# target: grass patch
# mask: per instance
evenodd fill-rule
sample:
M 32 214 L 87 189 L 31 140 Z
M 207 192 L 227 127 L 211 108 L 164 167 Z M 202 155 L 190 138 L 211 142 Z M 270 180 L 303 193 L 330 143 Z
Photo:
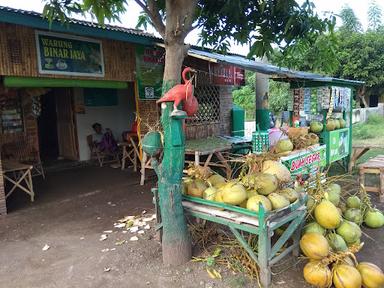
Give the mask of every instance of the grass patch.
M 384 144 L 384 117 L 378 114 L 372 114 L 365 123 L 360 123 L 354 124 L 352 128 L 353 142 L 355 144 Z

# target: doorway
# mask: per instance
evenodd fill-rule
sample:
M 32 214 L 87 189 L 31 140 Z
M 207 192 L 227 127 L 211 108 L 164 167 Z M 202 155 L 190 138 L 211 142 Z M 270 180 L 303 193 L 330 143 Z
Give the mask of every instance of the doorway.
M 39 142 L 40 148 L 40 154 L 43 161 L 48 162 L 53 162 L 64 159 L 67 160 L 78 160 L 78 149 L 74 110 L 73 107 L 73 100 L 72 89 L 68 88 L 54 88 L 48 93 L 42 96 L 41 102 L 42 106 L 42 111 L 38 121 Z

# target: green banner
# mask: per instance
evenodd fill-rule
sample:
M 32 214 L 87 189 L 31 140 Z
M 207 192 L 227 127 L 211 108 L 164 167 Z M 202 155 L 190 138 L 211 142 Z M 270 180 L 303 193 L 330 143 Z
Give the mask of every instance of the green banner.
M 329 157 L 330 163 L 340 160 L 349 155 L 349 132 L 348 128 L 343 128 L 345 129 L 331 131 L 329 135 Z
M 322 167 L 326 166 L 326 145 L 321 145 L 316 147 L 311 147 L 305 150 L 303 150 L 292 155 L 287 156 L 281 158 L 282 163 L 290 170 L 292 177 L 302 174 L 307 174 L 316 173 Z
M 138 87 L 139 97 L 140 100 L 152 100 L 161 98 L 162 84 L 164 69 L 165 51 L 162 47 L 146 46 L 136 46 L 136 74 Z
M 87 38 L 70 35 L 47 32 L 40 31 L 36 31 L 36 42 L 39 74 L 46 74 L 71 75 L 83 76 L 104 77 L 104 66 L 102 48 L 101 42 L 96 40 Z

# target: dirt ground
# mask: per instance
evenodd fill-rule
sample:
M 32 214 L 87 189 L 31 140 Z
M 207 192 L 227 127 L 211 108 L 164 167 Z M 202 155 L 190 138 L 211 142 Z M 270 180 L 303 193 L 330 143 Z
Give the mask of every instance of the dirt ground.
M 34 203 L 30 203 L 25 193 L 18 191 L 8 199 L 9 214 L 0 219 L 0 287 L 14 288 L 19 287 L 37 288 L 54 287 L 66 288 L 127 287 L 139 288 L 144 287 L 178 288 L 201 287 L 257 287 L 256 282 L 251 282 L 242 275 L 236 275 L 220 266 L 224 280 L 213 280 L 209 278 L 202 263 L 191 263 L 175 268 L 163 267 L 161 260 L 161 246 L 154 236 L 154 222 L 150 223 L 151 229 L 138 236 L 139 241 L 128 241 L 134 234 L 128 233 L 123 234 L 121 229 L 114 228 L 114 223 L 123 216 L 140 214 L 144 209 L 149 217 L 153 212 L 152 197 L 150 191 L 153 181 L 143 186 L 139 186 L 139 175 L 132 172 L 109 168 L 87 167 L 51 173 L 45 180 L 34 178 L 35 190 L 37 195 Z M 307 287 L 303 280 L 301 273 L 303 262 L 291 257 L 273 269 L 273 287 Z M 365 245 L 362 252 L 358 256 L 359 260 L 368 260 L 384 268 L 384 230 L 366 230 L 364 238 Z M 104 241 L 99 240 L 105 230 L 113 230 Z M 115 245 L 122 240 L 128 240 L 123 245 Z M 46 244 L 50 246 L 47 251 L 41 250 Z

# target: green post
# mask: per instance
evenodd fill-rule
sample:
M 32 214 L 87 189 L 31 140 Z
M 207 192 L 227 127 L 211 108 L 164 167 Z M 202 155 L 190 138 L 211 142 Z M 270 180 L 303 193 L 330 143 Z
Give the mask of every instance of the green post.
M 182 205 L 182 175 L 184 166 L 185 144 L 185 136 L 182 126 L 183 120 L 187 115 L 175 116 L 170 116 L 173 109 L 173 102 L 166 102 L 161 104 L 162 113 L 161 120 L 164 138 L 163 160 L 159 166 L 157 161 L 153 161 L 158 178 L 159 203 L 163 229 L 162 240 L 163 264 L 178 265 L 183 264 L 190 260 L 191 256 L 191 243 Z

